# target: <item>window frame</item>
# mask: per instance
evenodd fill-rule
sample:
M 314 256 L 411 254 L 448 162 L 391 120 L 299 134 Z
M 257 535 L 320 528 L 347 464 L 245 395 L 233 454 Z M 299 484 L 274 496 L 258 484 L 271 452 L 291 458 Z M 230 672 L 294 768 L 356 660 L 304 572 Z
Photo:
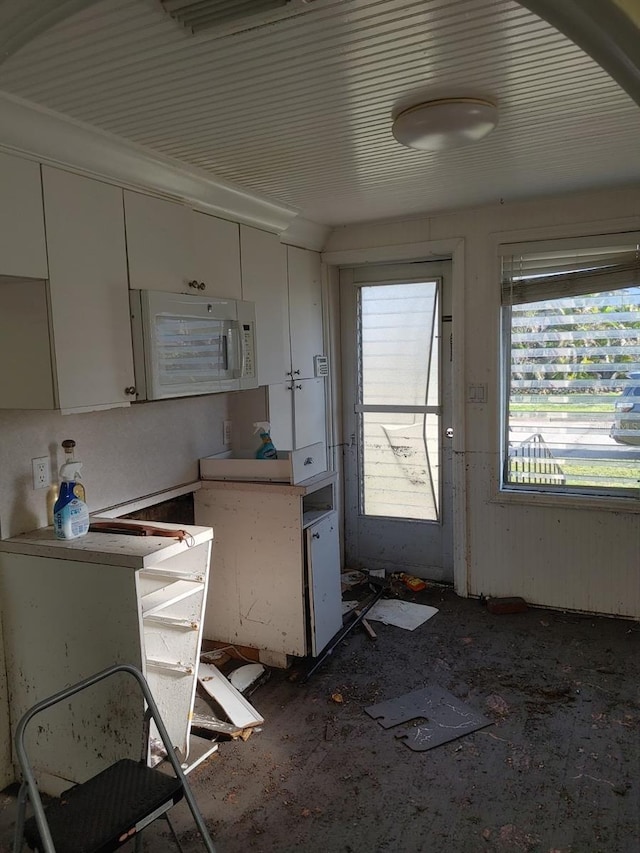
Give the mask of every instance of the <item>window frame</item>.
M 570 504 L 576 508 L 600 508 L 613 511 L 640 511 L 640 488 L 587 486 L 545 483 L 519 483 L 508 480 L 512 341 L 512 310 L 514 306 L 530 304 L 555 298 L 548 281 L 543 281 L 543 292 L 535 294 L 541 298 L 535 300 L 522 297 L 536 285 L 525 282 L 521 285 L 518 300 L 506 301 L 504 297 L 505 285 L 503 274 L 504 259 L 519 252 L 523 255 L 555 251 L 568 253 L 592 249 L 596 253 L 605 247 L 628 246 L 630 242 L 640 245 L 640 231 L 632 230 L 586 236 L 543 237 L 516 243 L 500 239 L 495 234 L 496 264 L 500 284 L 499 301 L 499 371 L 497 417 L 498 451 L 498 469 L 495 475 L 495 487 L 492 500 L 501 503 L 515 503 L 554 506 Z M 596 275 L 590 288 L 577 284 L 581 294 L 598 293 Z M 634 284 L 639 285 L 640 258 L 637 254 L 633 267 L 636 277 Z M 579 297 L 579 293 L 572 293 L 570 280 L 567 292 L 558 294 L 557 298 Z M 566 290 L 567 282 L 576 275 L 570 272 L 557 278 L 563 281 Z M 602 291 L 621 289 L 621 287 L 608 288 L 603 286 Z M 583 278 L 588 281 L 591 274 L 587 273 Z M 511 281 L 512 295 L 514 288 L 512 275 Z

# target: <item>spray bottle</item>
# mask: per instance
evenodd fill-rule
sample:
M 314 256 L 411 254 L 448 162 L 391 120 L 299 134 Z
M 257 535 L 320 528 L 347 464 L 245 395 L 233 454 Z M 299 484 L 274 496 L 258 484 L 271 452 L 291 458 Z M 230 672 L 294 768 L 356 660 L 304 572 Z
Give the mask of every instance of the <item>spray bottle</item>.
M 259 431 L 261 443 L 257 450 L 255 455 L 257 459 L 277 459 L 277 452 L 270 436 L 270 424 L 267 422 L 256 422 L 254 425 L 254 433 Z
M 82 466 L 82 462 L 75 460 L 75 456 L 74 449 L 76 445 L 75 441 L 71 439 L 62 440 L 62 446 L 65 452 L 64 465 L 70 465 L 69 470 L 75 467 L 75 482 L 74 493 L 77 498 L 86 503 L 86 493 L 84 485 L 80 482 L 81 478 L 80 473 Z
M 76 444 L 71 440 L 66 440 L 63 444 L 65 451 L 65 461 L 60 469 L 60 481 L 59 494 L 53 509 L 53 522 L 56 539 L 74 539 L 85 535 L 89 528 L 89 515 L 88 508 L 84 500 L 84 487 L 79 482 L 82 463 L 73 459 L 73 448 Z

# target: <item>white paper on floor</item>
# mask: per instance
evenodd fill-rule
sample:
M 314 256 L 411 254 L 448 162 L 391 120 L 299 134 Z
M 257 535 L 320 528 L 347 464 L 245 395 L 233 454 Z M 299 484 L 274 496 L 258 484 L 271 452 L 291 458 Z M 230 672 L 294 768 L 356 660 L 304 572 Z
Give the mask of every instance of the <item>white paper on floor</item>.
M 380 599 L 366 614 L 366 619 L 380 621 L 388 625 L 392 625 L 409 630 L 413 630 L 436 614 L 438 610 L 434 607 L 393 599 L 386 600 Z

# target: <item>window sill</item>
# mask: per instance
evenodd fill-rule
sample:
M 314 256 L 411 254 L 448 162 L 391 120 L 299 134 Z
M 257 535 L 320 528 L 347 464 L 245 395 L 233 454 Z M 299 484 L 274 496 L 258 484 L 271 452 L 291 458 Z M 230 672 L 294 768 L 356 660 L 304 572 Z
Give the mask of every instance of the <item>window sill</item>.
M 539 491 L 512 490 L 503 488 L 495 492 L 490 502 L 496 504 L 507 506 L 519 505 L 526 506 L 540 506 L 565 509 L 582 509 L 601 512 L 608 512 L 636 514 L 640 514 L 640 497 L 621 497 L 617 496 L 608 498 L 599 495 L 569 494 L 557 494 Z

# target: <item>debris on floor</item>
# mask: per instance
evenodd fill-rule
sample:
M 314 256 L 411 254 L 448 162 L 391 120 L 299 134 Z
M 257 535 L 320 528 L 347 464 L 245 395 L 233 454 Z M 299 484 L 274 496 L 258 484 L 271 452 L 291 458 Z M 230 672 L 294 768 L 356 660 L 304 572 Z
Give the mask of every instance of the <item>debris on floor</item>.
M 466 706 L 450 693 L 437 686 L 432 686 L 364 708 L 365 712 L 379 723 L 385 729 L 393 728 L 395 738 L 403 740 L 406 746 L 415 751 L 425 751 L 463 736 L 492 724 L 489 720 Z M 412 725 L 398 728 L 407 722 Z
M 413 592 L 421 591 L 427 588 L 427 583 L 421 579 L 403 572 L 398 575 L 399 577 L 408 589 Z
M 233 686 L 241 693 L 246 696 L 251 694 L 250 688 L 255 688 L 258 683 L 262 683 L 268 675 L 268 672 L 262 664 L 257 663 L 243 665 L 235 669 L 229 674 L 228 679 Z
M 381 599 L 372 606 L 367 615 L 367 619 L 383 622 L 384 624 L 396 626 L 412 631 L 421 625 L 438 612 L 437 608 L 396 599 Z
M 529 609 L 525 600 L 520 597 L 504 597 L 498 598 L 490 597 L 486 599 L 486 607 L 489 612 L 496 615 L 520 613 L 525 612 Z
M 367 576 L 364 572 L 357 570 L 353 570 L 341 573 L 341 587 L 343 592 L 354 588 L 366 582 Z
M 261 725 L 265 720 L 240 692 L 231 683 L 214 664 L 201 663 L 198 668 L 198 682 L 205 691 L 224 711 L 231 722 L 242 729 Z
M 213 732 L 217 734 L 224 734 L 234 739 L 240 736 L 244 730 L 230 723 L 225 722 L 211 715 L 201 714 L 194 712 L 192 716 L 192 728 L 197 734 L 200 729 L 206 732 Z

